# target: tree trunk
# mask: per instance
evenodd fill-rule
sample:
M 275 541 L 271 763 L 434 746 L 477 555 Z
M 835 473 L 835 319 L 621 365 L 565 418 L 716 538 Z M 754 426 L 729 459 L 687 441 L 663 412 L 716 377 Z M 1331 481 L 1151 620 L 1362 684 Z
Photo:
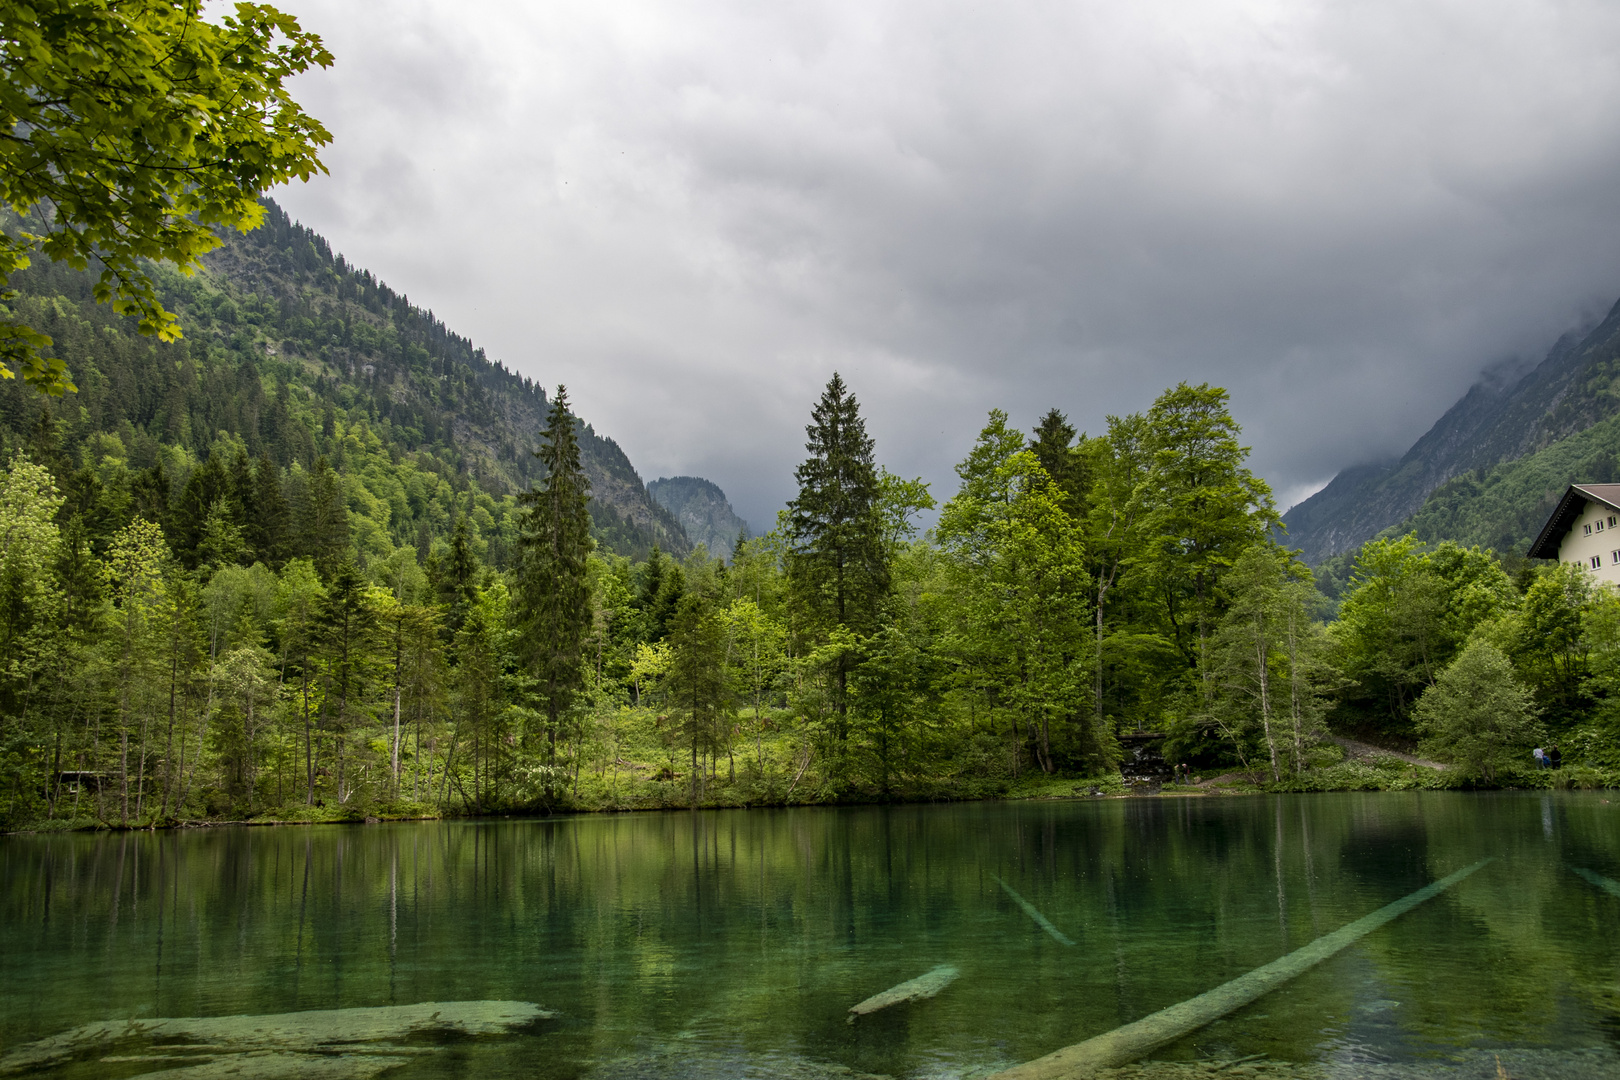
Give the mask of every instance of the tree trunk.
M 149 715 L 143 715 L 143 721 L 140 742 L 136 799 L 136 819 L 141 820 L 144 806 L 144 775 L 148 752 L 148 741 L 150 719 Z
M 173 785 L 172 774 L 173 739 L 176 711 L 176 689 L 178 673 L 178 654 L 176 650 L 171 656 L 171 676 L 168 724 L 164 761 L 164 788 L 159 817 L 167 816 L 170 793 Z
M 1294 605 L 1290 603 L 1288 618 L 1288 651 L 1292 730 L 1294 746 L 1294 769 L 1297 773 L 1303 768 L 1304 756 L 1302 725 L 1302 701 L 1298 655 L 1298 632 L 1297 621 L 1298 613 Z
M 1261 617 L 1257 618 L 1256 637 L 1256 648 L 1258 671 L 1259 694 L 1263 729 L 1267 745 L 1273 782 L 1280 781 L 1276 742 L 1273 735 L 1271 715 L 1271 702 L 1269 688 L 1269 673 L 1267 641 Z
M 307 782 L 306 805 L 313 806 L 315 777 L 313 759 L 313 730 L 310 719 L 309 696 L 309 683 L 307 665 L 301 676 L 301 685 L 302 709 L 304 721 L 306 753 L 306 778 Z
M 394 796 L 397 800 L 399 793 L 399 771 L 400 749 L 401 719 L 401 689 L 396 678 L 396 684 L 394 706 L 394 720 L 391 753 L 391 768 Z

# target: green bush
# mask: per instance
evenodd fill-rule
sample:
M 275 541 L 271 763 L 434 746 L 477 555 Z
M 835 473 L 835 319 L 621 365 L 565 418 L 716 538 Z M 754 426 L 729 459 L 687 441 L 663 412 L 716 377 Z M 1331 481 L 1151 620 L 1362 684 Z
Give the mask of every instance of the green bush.
M 1552 787 L 1565 790 L 1594 790 L 1620 788 L 1620 770 L 1582 765 L 1573 765 L 1557 770 L 1543 772 Z
M 1441 761 L 1454 762 L 1494 783 L 1498 772 L 1514 767 L 1542 735 L 1537 709 L 1528 690 L 1520 684 L 1506 655 L 1491 643 L 1475 639 L 1420 697 L 1413 713 L 1423 735 L 1422 752 Z
M 28 825 L 26 831 L 48 833 L 93 830 L 107 827 L 93 817 L 76 817 L 78 818 L 39 820 Z

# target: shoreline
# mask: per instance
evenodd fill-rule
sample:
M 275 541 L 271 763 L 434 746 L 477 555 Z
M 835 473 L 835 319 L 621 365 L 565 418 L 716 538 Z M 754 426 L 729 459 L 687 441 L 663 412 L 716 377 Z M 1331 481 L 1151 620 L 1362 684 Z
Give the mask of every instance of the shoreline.
M 40 828 L 43 822 L 0 832 L 0 836 L 90 833 L 171 832 L 199 829 L 391 824 L 434 821 L 482 821 L 642 813 L 665 813 L 726 810 L 774 810 L 817 807 L 900 806 L 973 802 L 1061 802 L 1224 798 L 1269 795 L 1402 792 L 1416 790 L 1439 790 L 1480 792 L 1583 791 L 1593 793 L 1620 789 L 1620 775 L 1577 766 L 1561 771 L 1562 776 L 1535 773 L 1516 775 L 1511 780 L 1547 777 L 1547 783 L 1470 783 L 1476 778 L 1453 776 L 1461 783 L 1366 786 L 1292 786 L 1228 779 L 1236 774 L 1225 774 L 1191 786 L 1164 785 L 1146 790 L 1131 790 L 1149 785 L 1128 785 L 1121 779 L 1118 790 L 1098 790 L 1098 779 L 1052 779 L 1031 790 L 959 798 L 863 799 L 843 801 L 680 804 L 577 806 L 481 813 L 431 813 L 350 815 L 318 818 L 180 819 L 139 824 L 83 823 Z M 1598 773 L 1574 783 L 1572 773 Z M 1090 785 L 1094 790 L 1082 793 L 1075 789 Z M 1413 768 L 1433 769 L 1428 762 Z M 1049 790 L 1067 785 L 1067 792 Z

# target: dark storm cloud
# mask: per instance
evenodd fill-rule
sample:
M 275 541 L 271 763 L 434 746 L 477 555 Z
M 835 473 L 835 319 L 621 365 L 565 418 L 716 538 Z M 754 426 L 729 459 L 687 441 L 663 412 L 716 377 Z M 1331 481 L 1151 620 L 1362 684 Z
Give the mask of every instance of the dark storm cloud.
M 333 176 L 281 196 L 295 214 L 525 374 L 569 385 L 582 413 L 621 442 L 646 477 L 694 472 L 721 483 L 745 517 L 764 527 L 790 490 L 810 402 L 835 367 L 856 387 L 887 465 L 951 491 L 950 472 L 993 405 L 1027 427 L 1051 404 L 1095 432 L 1106 414 L 1144 409 L 1163 387 L 1185 378 L 1228 385 L 1260 470 L 1288 503 L 1348 463 L 1404 449 L 1490 363 L 1537 354 L 1562 330 L 1620 296 L 1620 10 L 1604 4 L 1382 3 L 693 3 L 455 4 L 423 1 L 373 9 L 329 2 L 297 9 L 339 56 L 334 71 L 305 79 L 297 91 L 339 139 L 326 156 Z

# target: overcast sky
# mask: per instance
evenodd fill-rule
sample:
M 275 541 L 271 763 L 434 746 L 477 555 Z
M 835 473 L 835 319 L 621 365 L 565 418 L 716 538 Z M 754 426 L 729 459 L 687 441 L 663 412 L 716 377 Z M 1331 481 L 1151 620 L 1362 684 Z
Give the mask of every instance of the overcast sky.
M 792 489 L 810 405 L 835 368 L 855 389 L 887 467 L 929 479 L 940 498 L 992 405 L 1027 429 L 1053 404 L 1092 432 L 1183 378 L 1228 386 L 1256 468 L 1286 507 L 1350 464 L 1403 450 L 1493 362 L 1539 356 L 1568 325 L 1604 313 L 1620 294 L 1620 6 L 1608 1 L 1110 2 L 799 0 L 454 0 L 280 0 L 337 54 L 332 70 L 299 78 L 294 92 L 334 133 L 326 178 L 275 193 L 292 214 L 513 368 L 549 386 L 566 383 L 580 414 L 622 445 L 645 479 L 688 473 L 715 480 L 755 527 L 768 527 Z

